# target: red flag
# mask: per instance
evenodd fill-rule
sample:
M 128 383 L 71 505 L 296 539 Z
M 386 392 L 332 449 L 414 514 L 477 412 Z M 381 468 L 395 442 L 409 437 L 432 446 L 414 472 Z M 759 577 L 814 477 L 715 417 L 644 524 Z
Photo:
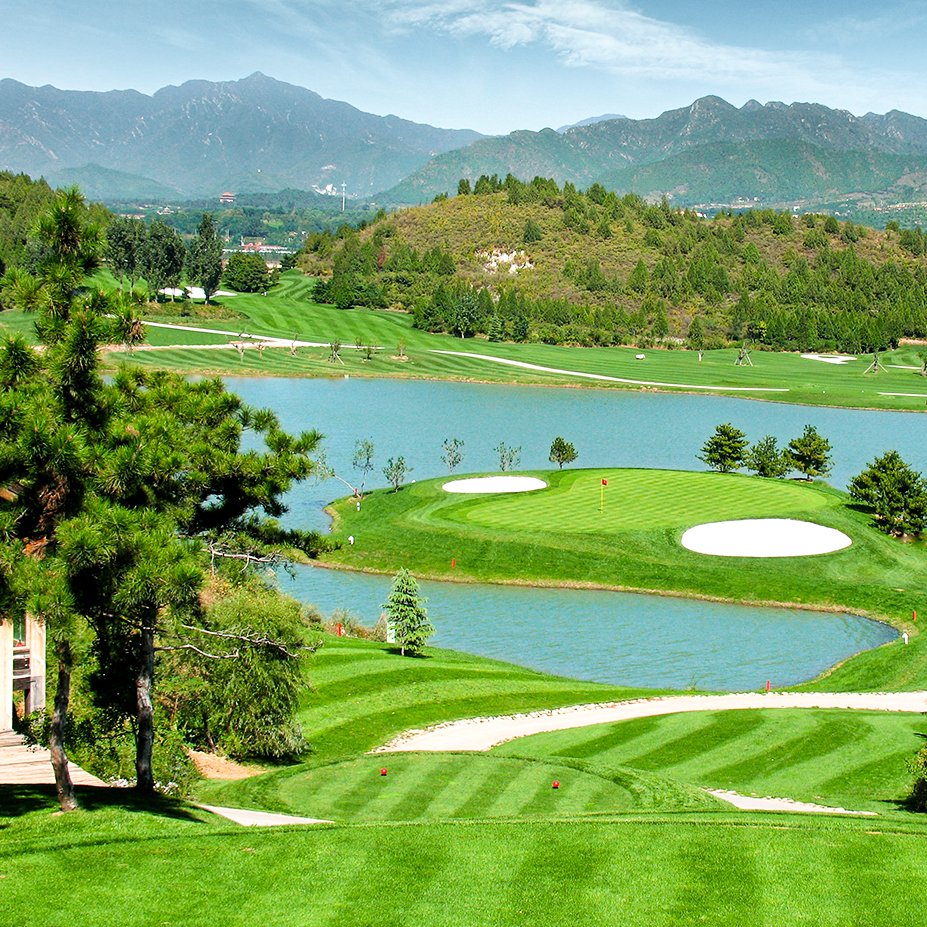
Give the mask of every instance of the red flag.
M 604 477 L 601 481 L 602 485 L 604 486 L 608 485 L 608 480 L 605 478 Z

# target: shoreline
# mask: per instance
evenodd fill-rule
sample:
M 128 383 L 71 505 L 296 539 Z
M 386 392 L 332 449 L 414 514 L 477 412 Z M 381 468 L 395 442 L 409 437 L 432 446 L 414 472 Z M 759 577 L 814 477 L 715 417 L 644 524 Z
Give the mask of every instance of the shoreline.
M 647 385 L 638 386 L 619 382 L 590 385 L 583 383 L 553 383 L 542 380 L 512 381 L 508 379 L 461 376 L 442 376 L 419 374 L 405 370 L 390 372 L 357 372 L 327 375 L 308 372 L 277 373 L 255 370 L 236 372 L 228 368 L 188 368 L 182 366 L 168 369 L 185 376 L 255 379 L 304 379 L 337 380 L 351 378 L 374 380 L 380 379 L 509 386 L 653 393 L 674 396 L 710 396 L 803 407 L 858 411 L 921 414 L 927 413 L 927 403 L 924 409 L 890 408 L 867 405 L 845 405 L 837 403 L 815 403 L 802 399 L 790 400 L 784 398 L 781 392 L 776 397 L 747 395 L 742 387 L 710 387 L 710 390 L 681 387 L 673 389 Z M 226 345 L 200 345 L 178 346 L 158 346 L 157 352 L 207 349 L 213 350 Z M 104 351 L 104 366 L 112 355 L 120 354 L 127 359 L 132 357 L 116 349 Z
M 604 584 L 582 581 L 544 581 L 463 578 L 429 573 L 416 573 L 416 579 L 432 582 L 444 582 L 462 585 L 482 585 L 545 589 L 569 589 L 623 593 L 712 602 L 758 608 L 776 608 L 860 617 L 882 624 L 897 630 L 918 633 L 916 625 L 897 625 L 891 617 L 872 614 L 863 609 L 853 610 L 838 606 L 764 600 L 752 600 L 736 599 L 701 593 Z M 327 562 L 315 558 L 309 565 L 320 568 L 374 576 L 393 576 L 393 571 L 354 567 L 348 564 Z

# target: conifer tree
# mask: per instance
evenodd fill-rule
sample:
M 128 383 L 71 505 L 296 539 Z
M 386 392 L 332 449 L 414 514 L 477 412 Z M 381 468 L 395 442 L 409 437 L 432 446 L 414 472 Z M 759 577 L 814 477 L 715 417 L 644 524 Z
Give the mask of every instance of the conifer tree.
M 405 569 L 401 569 L 396 575 L 387 601 L 383 606 L 386 610 L 388 623 L 394 632 L 396 641 L 399 645 L 401 655 L 417 656 L 421 653 L 427 640 L 434 634 L 435 630 L 429 619 L 423 604 L 425 600 L 420 597 L 418 585 L 413 576 Z

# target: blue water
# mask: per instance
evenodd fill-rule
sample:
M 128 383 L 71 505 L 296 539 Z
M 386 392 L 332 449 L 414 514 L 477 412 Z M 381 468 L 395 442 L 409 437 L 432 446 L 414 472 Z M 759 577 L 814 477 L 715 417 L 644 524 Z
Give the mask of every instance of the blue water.
M 578 448 L 577 466 L 642 466 L 681 469 L 705 469 L 695 455 L 718 423 L 730 421 L 754 440 L 771 433 L 784 445 L 811 423 L 832 442 L 835 465 L 829 482 L 840 487 L 885 449 L 894 448 L 916 469 L 927 469 L 927 415 L 823 409 L 708 396 L 354 378 L 335 380 L 229 379 L 227 385 L 254 406 L 274 408 L 287 430 L 320 429 L 329 463 L 353 485 L 360 477 L 350 466 L 357 438 L 373 440 L 377 457 L 367 487 L 386 485 L 381 470 L 388 457 L 403 456 L 412 469 L 411 479 L 431 478 L 448 472 L 440 460 L 442 440 L 453 436 L 464 441 L 464 459 L 458 473 L 498 470 L 494 448 L 500 441 L 521 447 L 521 469 L 547 468 L 550 443 L 558 433 Z M 439 583 L 424 583 L 430 615 L 438 630 L 433 643 L 576 678 L 639 686 L 732 690 L 788 685 L 809 679 L 838 661 L 897 636 L 891 628 L 861 618 L 779 609 L 751 608 L 693 600 L 603 592 Z M 341 606 L 374 625 L 386 596 L 390 579 L 308 567 L 298 569 L 296 581 L 281 580 L 282 589 L 328 613 Z M 323 506 L 348 492 L 343 483 L 333 480 L 298 488 L 290 497 L 289 524 L 325 530 L 328 525 Z

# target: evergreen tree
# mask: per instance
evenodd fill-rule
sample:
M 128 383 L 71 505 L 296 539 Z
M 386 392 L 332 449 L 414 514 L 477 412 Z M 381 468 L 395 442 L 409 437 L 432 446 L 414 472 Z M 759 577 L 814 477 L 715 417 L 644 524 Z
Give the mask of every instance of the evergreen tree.
M 557 463 L 558 467 L 562 469 L 563 465 L 571 463 L 577 459 L 578 455 L 574 445 L 558 435 L 553 441 L 550 449 L 549 458 L 550 462 Z
M 789 471 L 791 464 L 787 456 L 778 448 L 776 437 L 767 434 L 762 439 L 752 446 L 746 457 L 746 468 L 757 475 L 766 478 L 781 478 Z
M 529 218 L 526 222 L 523 233 L 523 241 L 528 244 L 542 240 L 543 234 L 541 227 L 535 220 Z
M 833 466 L 830 454 L 831 448 L 829 441 L 821 436 L 812 425 L 806 425 L 803 434 L 789 442 L 786 451 L 786 456 L 793 469 L 805 475 L 808 480 L 827 475 Z
M 387 601 L 382 607 L 386 609 L 388 623 L 394 632 L 396 641 L 399 645 L 401 655 L 417 656 L 421 653 L 427 640 L 436 632 L 428 617 L 426 610 L 423 606 L 424 600 L 419 595 L 418 583 L 406 569 L 401 569 L 395 577 Z
M 736 428 L 730 423 L 725 423 L 717 426 L 714 434 L 706 441 L 698 458 L 709 465 L 711 469 L 720 472 L 729 472 L 737 469 L 744 464 L 748 442 L 744 432 Z
M 204 289 L 207 304 L 218 289 L 222 273 L 222 260 L 223 246 L 216 230 L 212 215 L 207 213 L 203 215 L 196 234 L 190 245 L 188 272 L 190 279 Z
M 851 498 L 871 508 L 875 517 L 874 524 L 880 530 L 893 535 L 921 534 L 927 524 L 927 483 L 921 474 L 911 469 L 895 450 L 891 450 L 876 459 L 861 473 L 851 480 L 848 490 Z

